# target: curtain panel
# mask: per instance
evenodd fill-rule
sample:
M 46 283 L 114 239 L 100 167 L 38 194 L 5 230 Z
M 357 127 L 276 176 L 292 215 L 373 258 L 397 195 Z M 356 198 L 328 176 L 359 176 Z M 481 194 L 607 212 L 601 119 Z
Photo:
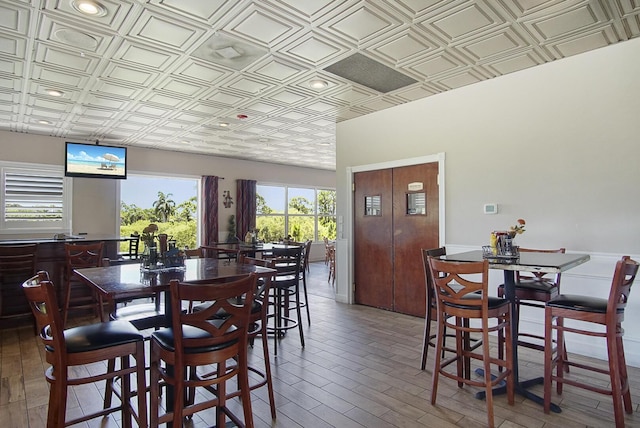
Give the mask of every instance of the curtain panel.
M 218 185 L 219 177 L 215 176 L 203 176 L 201 188 L 202 188 L 203 219 L 202 223 L 203 231 L 203 245 L 211 245 L 218 241 Z
M 237 180 L 237 191 L 236 195 L 237 199 L 236 210 L 236 214 L 237 230 L 239 239 L 243 240 L 248 231 L 255 229 L 256 225 L 256 204 L 257 180 Z

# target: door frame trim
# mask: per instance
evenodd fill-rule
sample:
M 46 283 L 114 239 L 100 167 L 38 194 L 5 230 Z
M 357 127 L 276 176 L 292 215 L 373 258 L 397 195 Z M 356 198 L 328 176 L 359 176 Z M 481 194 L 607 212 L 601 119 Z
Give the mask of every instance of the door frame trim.
M 347 285 L 345 290 L 336 290 L 336 300 L 345 303 L 354 304 L 354 296 L 354 213 L 353 189 L 354 183 L 354 174 L 360 172 L 438 162 L 439 214 L 439 245 L 443 246 L 446 241 L 445 236 L 445 153 L 441 152 L 436 154 L 371 164 L 350 167 L 346 167 L 346 174 L 348 182 L 348 189 L 352 190 L 347 202 L 347 208 L 344 212 L 346 219 L 338 218 L 338 235 L 336 252 L 341 266 L 347 266 L 347 269 L 337 269 L 336 284 Z

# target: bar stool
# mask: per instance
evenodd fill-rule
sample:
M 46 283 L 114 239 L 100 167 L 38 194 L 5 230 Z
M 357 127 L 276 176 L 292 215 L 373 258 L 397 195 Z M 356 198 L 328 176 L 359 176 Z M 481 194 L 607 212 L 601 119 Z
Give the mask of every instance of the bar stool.
M 513 366 L 513 356 L 511 342 L 511 306 L 507 300 L 488 296 L 488 261 L 476 262 L 459 262 L 445 261 L 432 257 L 428 257 L 437 309 L 438 328 L 436 343 L 435 365 L 433 370 L 431 403 L 436 404 L 439 374 L 457 381 L 459 388 L 464 384 L 485 388 L 488 425 L 494 427 L 493 388 L 506 379 L 508 404 L 513 405 L 515 385 Z M 506 330 L 506 359 L 492 358 L 490 354 L 489 332 Z M 482 361 L 484 372 L 483 381 L 468 379 L 463 367 L 465 358 L 477 359 Z M 474 352 L 464 345 L 464 335 L 473 332 L 482 333 L 482 354 Z M 455 348 L 445 347 L 445 327 L 454 331 L 456 336 Z M 492 378 L 491 365 L 503 367 L 504 371 Z M 471 327 L 467 321 L 474 319 L 480 321 L 480 327 Z M 443 351 L 454 352 L 454 357 L 443 359 Z M 456 373 L 446 369 L 452 363 L 456 363 Z M 489 324 L 489 319 L 496 319 L 495 323 Z M 478 273 L 482 278 L 477 282 Z M 448 321 L 455 318 L 455 322 Z
M 253 427 L 247 356 L 248 332 L 256 282 L 255 274 L 240 277 L 231 282 L 183 283 L 173 279 L 170 283 L 172 315 L 172 327 L 158 330 L 151 334 L 150 401 L 150 427 L 154 428 L 162 423 L 173 422 L 174 427 L 182 426 L 184 417 L 215 406 L 217 417 L 216 427 L 225 427 L 227 415 L 238 426 Z M 174 399 L 166 413 L 160 415 L 161 407 L 159 402 L 161 381 L 175 388 Z M 244 425 L 227 406 L 227 399 L 236 395 L 240 395 L 244 416 Z M 192 404 L 190 397 L 195 397 L 195 393 L 190 391 L 197 387 L 204 387 L 214 394 L 214 398 Z M 182 312 L 183 303 L 188 305 L 203 300 L 211 303 L 200 311 Z M 186 376 L 197 372 L 188 368 L 215 365 L 216 371 L 205 376 Z M 237 394 L 227 394 L 226 382 L 234 377 L 238 379 L 239 388 Z M 220 312 L 226 313 L 226 317 L 215 317 Z M 165 366 L 174 367 L 171 371 Z M 164 361 L 166 366 L 160 365 Z
M 80 268 L 100 267 L 103 259 L 102 258 L 104 242 L 89 244 L 65 244 L 65 297 L 63 311 L 63 325 L 67 326 L 68 316 L 73 303 L 73 309 L 93 308 L 96 315 L 100 316 L 101 321 L 105 321 L 102 298 L 100 296 L 96 297 L 87 286 L 76 278 L 72 270 Z M 78 289 L 75 297 L 72 289 Z
M 622 337 L 624 333 L 622 326 L 624 312 L 632 286 L 638 271 L 639 263 L 624 255 L 616 265 L 608 299 L 577 295 L 560 294 L 546 303 L 545 314 L 545 335 L 544 408 L 545 414 L 550 412 L 552 382 L 555 380 L 558 394 L 562 393 L 564 383 L 591 391 L 612 396 L 616 427 L 620 428 L 625 426 L 623 408 L 629 415 L 633 412 Z M 587 336 L 605 338 L 607 346 L 608 367 L 570 361 L 564 351 L 564 342 L 563 337 L 565 332 L 575 333 Z M 608 388 L 564 377 L 563 366 L 569 366 L 610 376 L 610 383 Z M 586 322 L 604 326 L 604 332 L 599 328 L 588 329 Z M 581 322 L 565 326 L 564 321 L 568 319 Z M 554 349 L 552 335 L 555 330 L 556 335 L 557 349 Z M 556 374 L 552 375 L 555 367 Z
M 21 288 L 21 285 L 25 279 L 32 277 L 35 273 L 37 244 L 27 244 L 25 245 L 4 245 L 0 246 L 0 317 L 3 321 L 16 320 L 22 317 L 30 317 L 31 313 L 28 303 Z
M 517 302 L 518 313 L 514 315 L 515 322 L 519 323 L 520 306 L 534 307 L 544 309 L 544 304 L 559 294 L 560 290 L 561 273 L 557 273 L 552 276 L 548 274 L 539 272 L 521 272 L 517 271 L 515 274 L 515 294 Z M 545 337 L 539 334 L 523 332 L 519 332 L 517 345 L 540 351 L 544 351 L 544 341 Z M 560 253 L 565 254 L 565 248 L 547 250 L 519 248 L 520 252 Z M 503 358 L 504 346 L 504 336 L 500 331 L 498 334 L 498 346 L 499 358 Z M 498 297 L 504 297 L 504 284 L 500 284 L 497 290 Z M 538 344 L 527 339 L 537 340 Z M 566 359 L 566 346 L 563 347 Z M 569 366 L 565 366 L 565 370 L 569 371 Z M 525 337 L 525 341 L 520 339 Z
M 65 427 L 109 414 L 121 409 L 123 426 L 130 427 L 132 415 L 141 427 L 146 427 L 146 399 L 145 362 L 143 337 L 131 323 L 119 321 L 98 323 L 71 328 L 64 330 L 58 306 L 55 288 L 47 273 L 43 271 L 23 283 L 22 287 L 37 323 L 39 335 L 45 349 L 46 360 L 51 366 L 45 372 L 46 380 L 50 384 L 47 427 Z M 120 397 L 122 403 L 115 407 L 106 406 L 101 410 L 66 422 L 66 414 L 68 387 L 106 380 L 111 389 L 116 378 L 121 379 Z M 70 373 L 77 372 L 72 368 L 105 361 L 109 361 L 107 372 L 98 374 L 92 369 L 90 376 L 69 378 Z M 137 381 L 137 399 L 137 412 L 131 402 L 133 396 L 130 375 L 136 373 Z M 113 363 L 116 359 L 120 359 L 120 369 L 116 370 Z M 135 365 L 130 367 L 130 357 L 135 358 Z
M 272 267 L 277 271 L 272 280 L 272 298 L 270 304 L 275 308 L 269 316 L 274 322 L 268 326 L 269 332 L 274 334 L 276 338 L 274 342 L 274 353 L 277 357 L 278 349 L 278 338 L 282 338 L 288 330 L 298 328 L 301 345 L 304 349 L 305 344 L 302 326 L 299 283 L 303 248 L 300 246 L 288 245 L 284 247 L 273 247 Z M 292 310 L 295 314 L 295 319 L 291 314 Z

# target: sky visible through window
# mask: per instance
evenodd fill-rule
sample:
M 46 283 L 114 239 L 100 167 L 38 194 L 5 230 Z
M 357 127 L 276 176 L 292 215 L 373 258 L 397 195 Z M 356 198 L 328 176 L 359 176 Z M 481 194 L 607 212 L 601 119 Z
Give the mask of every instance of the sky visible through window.
M 121 183 L 121 200 L 128 205 L 134 204 L 140 208 L 151 208 L 153 204 L 158 198 L 158 192 L 161 191 L 166 195 L 172 193 L 170 197 L 176 204 L 176 206 L 194 196 L 197 196 L 198 190 L 198 180 L 194 179 L 153 177 L 143 176 L 136 176 L 129 174 L 128 178 Z

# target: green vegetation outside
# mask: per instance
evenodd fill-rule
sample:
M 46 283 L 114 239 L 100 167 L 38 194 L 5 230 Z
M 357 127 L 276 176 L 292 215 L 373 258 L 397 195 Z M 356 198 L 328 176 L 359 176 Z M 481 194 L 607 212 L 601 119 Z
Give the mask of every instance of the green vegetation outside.
M 129 236 L 135 233 L 142 235 L 143 230 L 151 223 L 155 223 L 159 228 L 156 234 L 165 233 L 175 241 L 178 248 L 196 248 L 197 221 L 196 217 L 197 207 L 197 198 L 193 197 L 178 205 L 171 198 L 172 194 L 159 191 L 158 198 L 153 204 L 153 208 L 141 208 L 133 204 L 121 203 L 121 223 L 120 232 L 121 236 Z M 128 244 L 124 241 L 120 246 L 120 251 L 126 251 Z M 141 241 L 139 251 L 144 252 L 144 243 Z

